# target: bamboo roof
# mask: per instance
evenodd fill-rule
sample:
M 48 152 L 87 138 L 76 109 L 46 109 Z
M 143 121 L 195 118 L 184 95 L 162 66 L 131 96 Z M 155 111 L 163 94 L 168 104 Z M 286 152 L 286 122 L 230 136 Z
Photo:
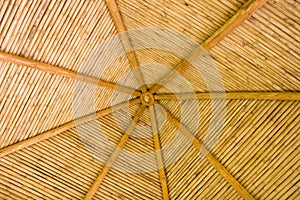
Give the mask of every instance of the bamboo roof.
M 300 0 L 148 0 L 75 0 L 65 1 L 43 0 L 0 0 L 0 199 L 205 199 L 300 199 L 300 10 Z M 190 43 L 182 43 L 182 38 L 189 38 Z M 195 66 L 200 63 L 200 74 Z M 147 41 L 151 46 L 141 46 Z M 168 44 L 175 47 L 167 50 Z M 199 58 L 199 63 L 192 61 Z

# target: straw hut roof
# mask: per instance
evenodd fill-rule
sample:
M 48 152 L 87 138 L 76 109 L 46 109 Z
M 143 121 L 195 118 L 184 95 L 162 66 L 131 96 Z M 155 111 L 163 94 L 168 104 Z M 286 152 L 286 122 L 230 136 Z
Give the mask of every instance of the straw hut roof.
M 40 0 L 0 0 L 0 199 L 253 199 L 300 199 L 300 193 L 300 0 L 152 0 L 72 0 L 68 1 Z

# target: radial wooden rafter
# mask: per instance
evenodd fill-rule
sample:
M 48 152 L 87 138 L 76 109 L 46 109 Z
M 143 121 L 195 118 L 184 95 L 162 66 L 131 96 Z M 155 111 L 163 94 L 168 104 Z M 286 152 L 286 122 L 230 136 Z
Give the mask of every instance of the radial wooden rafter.
M 84 199 L 87 200 L 88 200 L 92 199 L 95 194 L 98 190 L 105 177 L 111 168 L 112 164 L 114 163 L 123 147 L 124 147 L 136 125 L 139 119 L 142 115 L 146 107 L 145 105 L 141 105 L 137 112 L 136 113 L 129 127 L 122 137 L 119 143 L 107 162 L 101 172 L 95 180 L 91 187 L 87 193 Z
M 242 185 L 231 175 L 228 171 L 206 148 L 187 128 L 171 115 L 170 111 L 169 113 L 165 108 L 159 108 L 164 110 L 165 111 L 161 111 L 166 113 L 167 120 L 169 120 L 173 126 L 179 129 L 191 142 L 195 147 L 198 150 L 204 155 L 209 162 L 232 186 L 241 196 L 247 200 L 254 200 L 254 196 L 253 198 Z
M 129 39 L 121 16 L 117 5 L 115 1 L 116 0 L 105 0 L 107 6 L 110 12 L 110 14 L 117 30 L 120 35 L 120 38 L 123 44 L 128 59 L 133 69 L 134 74 L 136 78 L 141 86 L 142 91 L 144 94 L 147 90 L 147 89 L 144 83 L 143 77 L 141 72 L 138 68 L 138 64 L 136 56 L 134 51 L 132 51 L 132 46 Z
M 19 150 L 26 148 L 37 143 L 55 136 L 65 131 L 74 127 L 77 125 L 83 124 L 90 121 L 101 117 L 109 114 L 113 112 L 124 108 L 128 106 L 128 105 L 132 105 L 136 104 L 140 102 L 140 101 L 139 97 L 135 99 L 131 100 L 128 102 L 121 103 L 102 110 L 97 112 L 93 114 L 87 115 L 73 121 L 67 123 L 63 125 L 50 130 L 26 140 L 21 141 L 15 144 L 9 146 L 2 149 L 0 149 L 0 158 L 7 155 Z
M 225 98 L 228 99 L 246 99 L 265 100 L 291 100 L 300 101 L 300 92 L 226 92 L 225 94 Z M 155 100 L 160 100 L 164 99 L 169 100 L 178 100 L 199 99 L 224 99 L 224 93 L 201 93 L 198 92 L 194 93 L 188 93 L 182 94 L 184 93 L 176 94 L 155 94 L 154 97 Z
M 158 129 L 157 125 L 156 116 L 153 104 L 152 106 L 149 107 L 150 117 L 151 121 L 151 125 L 153 132 L 153 136 L 155 149 L 157 160 L 157 165 L 160 176 L 160 180 L 162 189 L 163 198 L 164 200 L 168 200 L 169 199 L 169 195 L 167 181 L 165 171 L 164 163 L 162 154 L 161 150 L 160 139 L 158 133 Z
M 28 67 L 42 71 L 62 76 L 70 78 L 79 80 L 85 82 L 90 83 L 111 89 L 115 89 L 121 92 L 122 92 L 139 96 L 141 93 L 137 91 L 136 90 L 125 86 L 117 85 L 117 84 L 106 81 L 92 77 L 79 73 L 74 71 L 59 67 L 48 64 L 30 59 L 0 51 L 0 61 L 12 63 L 19 65 Z
M 232 32 L 247 19 L 257 10 L 263 6 L 267 0 L 250 0 L 240 8 L 238 12 L 234 15 L 221 27 L 210 37 L 203 43 L 201 44 L 202 48 L 195 49 L 191 54 L 190 58 L 187 60 L 183 60 L 175 69 L 165 76 L 158 82 L 161 84 L 157 84 L 153 86 L 149 91 L 153 94 L 160 89 L 163 85 L 165 83 L 169 81 L 174 78 L 177 74 L 177 73 L 181 73 L 190 66 L 190 62 L 188 61 L 191 61 L 199 56 L 203 53 L 203 49 L 208 51 L 216 45 L 224 38 L 229 34 Z

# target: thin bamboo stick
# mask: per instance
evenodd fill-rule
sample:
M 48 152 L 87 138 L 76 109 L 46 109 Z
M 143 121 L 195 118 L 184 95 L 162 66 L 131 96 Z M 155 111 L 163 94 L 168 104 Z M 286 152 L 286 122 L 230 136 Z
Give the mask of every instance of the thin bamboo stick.
M 122 109 L 128 106 L 128 105 L 132 105 L 136 104 L 140 102 L 139 98 L 131 100 L 128 102 L 120 103 L 120 104 L 107 108 L 97 112 L 95 116 L 95 114 L 88 115 L 78 119 L 76 119 L 76 122 L 74 121 L 69 122 L 63 125 L 53 129 L 45 132 L 32 138 L 25 140 L 7 147 L 0 150 L 0 158 L 14 152 L 24 148 L 26 148 L 37 143 L 50 138 L 67 130 L 74 127 L 76 125 L 85 123 L 96 118 L 97 117 L 101 117 L 106 115 L 116 110 Z
M 205 50 L 210 50 L 229 34 L 232 32 L 247 19 L 257 10 L 262 7 L 267 0 L 249 0 L 247 3 L 242 6 L 236 14 L 232 17 L 221 27 L 210 37 L 203 43 L 201 44 L 202 48 L 197 48 L 199 49 L 194 50 L 188 60 L 192 60 L 197 57 L 203 53 L 202 47 Z M 153 86 L 149 91 L 153 94 L 160 89 L 163 85 L 165 83 L 171 80 L 176 76 L 177 72 L 182 73 L 186 68 L 190 66 L 190 62 L 186 60 L 184 60 L 176 67 L 174 71 L 171 72 L 160 80 L 160 84 L 157 84 Z
M 73 194 L 80 195 L 76 190 L 68 188 L 69 189 L 65 190 L 67 185 L 65 182 L 61 183 L 60 181 L 55 180 L 47 179 L 45 174 L 48 174 L 48 172 L 43 166 L 39 166 L 32 161 L 30 157 L 26 157 L 20 158 L 15 155 L 12 156 L 13 161 L 9 160 L 10 159 L 2 161 L 6 166 L 10 166 L 10 168 L 2 168 L 1 170 L 12 177 L 19 177 L 13 179 L 15 183 L 23 183 L 30 188 L 34 185 L 38 191 L 31 192 L 32 195 L 36 192 L 37 195 L 46 196 L 44 195 L 50 194 L 56 198 L 60 198 L 63 196 L 68 196 L 68 198 L 73 198 L 68 194 Z M 46 170 L 41 173 L 40 169 Z M 38 182 L 39 186 L 35 186 Z M 41 163 L 42 165 L 45 163 Z
M 106 0 L 106 4 L 110 12 L 110 14 L 117 30 L 120 35 L 121 33 L 121 37 L 120 38 L 122 42 L 127 55 L 127 57 L 133 69 L 134 74 L 136 78 L 141 86 L 142 91 L 144 94 L 147 90 L 147 89 L 144 83 L 143 77 L 141 71 L 137 68 L 138 66 L 138 62 L 135 54 L 132 50 L 131 52 L 132 46 L 128 37 L 126 33 L 126 30 L 120 14 L 120 12 L 116 3 L 115 0 Z
M 134 89 L 119 85 L 92 77 L 69 70 L 48 64 L 29 59 L 14 55 L 4 52 L 0 52 L 0 61 L 13 63 L 19 65 L 25 66 L 43 71 L 62 76 L 74 79 L 77 79 L 85 82 L 94 84 L 111 89 L 115 89 L 125 93 L 136 95 L 138 95 L 142 94 Z
M 231 99 L 246 99 L 267 100 L 288 100 L 299 101 L 300 99 L 300 92 L 228 92 L 226 93 L 214 93 L 192 93 L 170 94 L 155 94 L 154 97 L 155 100 L 160 100 L 164 99 L 171 100 L 179 100 L 198 99 L 224 99 L 222 98 Z
M 202 152 L 203 154 L 207 159 L 222 176 L 232 185 L 241 196 L 248 200 L 249 199 L 254 200 L 254 199 L 239 182 L 235 179 L 219 161 L 215 158 L 197 138 L 195 138 L 193 134 L 183 125 L 177 120 L 174 117 L 173 119 L 172 115 L 166 110 L 161 111 L 166 113 L 166 115 L 167 119 L 177 128 L 188 138 L 189 138 L 192 143 L 197 149 L 198 150 Z
M 153 106 L 150 106 L 149 108 L 150 114 L 151 124 L 153 132 L 153 136 L 155 149 L 157 160 L 158 166 L 158 170 L 160 175 L 160 179 L 162 190 L 163 198 L 164 200 L 168 200 L 169 199 L 168 188 L 167 180 L 164 167 L 164 163 L 162 154 L 161 149 L 160 141 L 158 133 L 158 129 L 157 124 L 155 111 Z
M 141 105 L 134 117 L 132 122 L 129 127 L 125 133 L 122 137 L 118 145 L 105 165 L 101 172 L 95 180 L 91 187 L 87 193 L 84 199 L 87 200 L 91 200 L 99 188 L 104 179 L 111 168 L 113 164 L 117 158 L 122 149 L 125 145 L 128 140 L 138 121 L 140 117 L 143 113 L 146 107 L 145 105 Z
M 101 186 L 101 190 L 96 193 L 93 199 L 108 199 L 104 191 L 110 191 L 112 194 L 111 199 L 117 198 L 116 197 L 115 193 L 122 194 L 123 199 L 149 199 L 150 197 L 153 199 L 162 199 L 161 192 L 160 184 L 157 177 L 160 176 L 155 171 L 151 172 L 141 173 L 136 174 L 134 173 L 129 175 L 119 170 L 111 169 L 111 170 L 107 177 Z

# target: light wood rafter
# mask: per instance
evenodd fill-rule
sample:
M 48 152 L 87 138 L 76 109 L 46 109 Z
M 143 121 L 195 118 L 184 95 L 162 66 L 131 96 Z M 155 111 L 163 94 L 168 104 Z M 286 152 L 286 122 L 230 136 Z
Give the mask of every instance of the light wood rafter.
M 111 168 L 112 164 L 114 163 L 122 149 L 125 145 L 129 138 L 137 123 L 139 119 L 142 115 L 146 107 L 145 105 L 141 105 L 141 106 L 136 113 L 129 127 L 122 137 L 119 143 L 107 162 L 101 172 L 95 180 L 91 187 L 87 193 L 84 199 L 87 200 L 88 200 L 92 199 L 95 194 L 98 190 L 105 177 Z
M 90 83 L 101 86 L 106 88 L 118 90 L 118 91 L 130 94 L 137 95 L 137 96 L 141 94 L 141 93 L 131 88 L 119 85 L 106 81 L 92 77 L 70 70 L 55 66 L 41 62 L 26 58 L 20 56 L 14 55 L 4 52 L 0 52 L 0 61 L 7 62 L 19 65 L 28 67 L 42 71 L 62 76 L 70 78 L 79 80 L 85 82 Z
M 155 149 L 157 161 L 158 170 L 160 175 L 160 179 L 162 190 L 163 198 L 164 200 L 168 200 L 169 199 L 168 186 L 165 171 L 163 158 L 161 150 L 160 139 L 158 134 L 158 130 L 156 118 L 155 110 L 153 105 L 149 107 L 151 123 L 152 128 L 153 132 L 153 136 Z
M 44 140 L 48 139 L 66 131 L 78 125 L 86 123 L 90 121 L 109 114 L 115 111 L 125 108 L 130 105 L 134 105 L 139 103 L 140 99 L 138 98 L 136 99 L 131 100 L 128 102 L 126 102 L 115 105 L 97 112 L 93 114 L 88 115 L 67 123 L 63 125 L 45 132 L 33 137 L 23 141 L 21 141 L 17 143 L 2 149 L 0 149 L 0 158 L 22 149 L 26 148 Z
M 241 196 L 247 200 L 254 200 L 254 196 L 253 198 L 242 185 L 230 174 L 227 170 L 206 148 L 187 128 L 176 119 L 164 108 L 164 111 L 162 111 L 166 113 L 167 120 L 171 122 L 173 126 L 179 129 L 191 142 L 195 148 L 201 152 L 215 169 L 224 177 Z M 163 109 L 163 108 L 159 108 L 162 109 Z
M 108 8 L 110 12 L 110 14 L 114 22 L 115 26 L 117 30 L 120 35 L 120 38 L 123 44 L 128 59 L 133 69 L 134 74 L 136 78 L 141 86 L 142 91 L 144 94 L 147 90 L 147 89 L 144 83 L 143 77 L 141 72 L 138 68 L 137 69 L 138 65 L 137 59 L 135 54 L 132 50 L 132 46 L 127 34 L 126 31 L 120 12 L 116 3 L 115 0 L 106 0 L 106 3 Z
M 176 94 L 155 94 L 154 97 L 155 100 L 160 100 L 164 99 L 169 100 L 179 100 L 198 99 L 225 99 L 223 98 L 230 99 L 245 99 L 266 100 L 291 100 L 300 101 L 300 92 L 226 92 L 224 97 L 224 93 L 199 93 L 195 92 L 197 93 L 188 93 L 182 94 L 184 93 Z
M 205 50 L 209 50 L 213 48 L 216 45 L 223 39 L 228 35 L 234 31 L 239 25 L 243 24 L 245 20 L 246 20 L 250 17 L 268 1 L 266 0 L 250 0 L 242 6 L 237 13 L 233 16 L 219 29 L 209 38 L 202 44 L 202 46 Z
M 233 16 L 221 27 L 210 37 L 203 43 L 201 44 L 202 48 L 197 48 L 199 49 L 194 50 L 188 60 L 183 60 L 175 69 L 165 76 L 158 82 L 161 84 L 157 84 L 153 86 L 149 91 L 153 94 L 157 91 L 166 83 L 173 79 L 177 74 L 177 73 L 181 73 L 190 66 L 190 62 L 188 61 L 191 61 L 195 58 L 199 57 L 203 52 L 203 49 L 207 51 L 211 49 L 216 45 L 224 38 L 229 34 L 232 32 L 247 19 L 257 10 L 262 7 L 267 0 L 249 0 L 248 2 L 241 7 L 237 13 Z

